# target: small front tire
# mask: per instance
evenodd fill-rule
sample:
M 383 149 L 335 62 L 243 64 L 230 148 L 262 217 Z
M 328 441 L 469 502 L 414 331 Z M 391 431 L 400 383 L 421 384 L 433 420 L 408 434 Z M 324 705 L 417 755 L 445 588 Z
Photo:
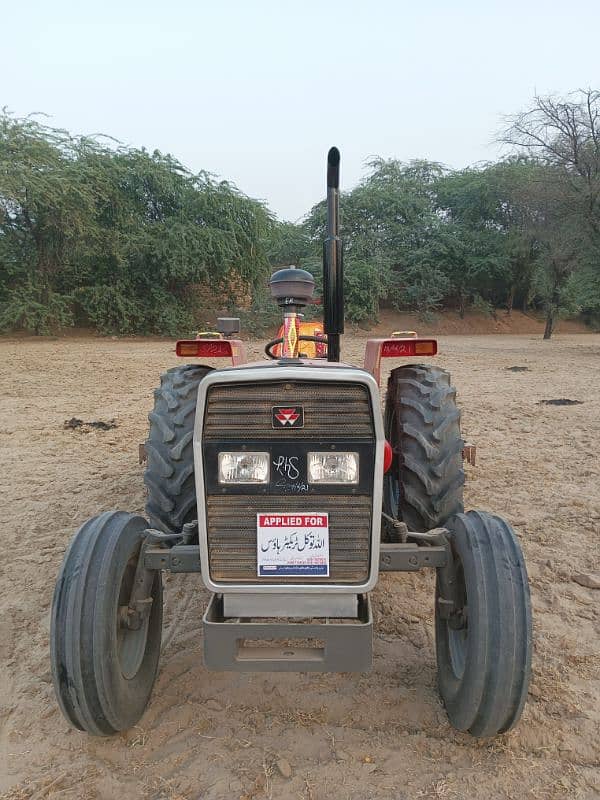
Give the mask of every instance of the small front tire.
M 437 582 L 435 627 L 439 690 L 452 725 L 477 737 L 490 737 L 508 730 L 514 726 L 520 717 L 526 700 L 531 670 L 532 626 L 528 578 L 520 545 L 510 525 L 501 517 L 478 511 L 471 511 L 466 514 L 457 514 L 446 522 L 453 554 L 455 578 L 455 612 L 447 619 L 441 612 L 440 575 Z
M 54 687 L 62 713 L 74 727 L 95 735 L 106 736 L 130 728 L 138 722 L 148 703 L 156 675 L 160 653 L 162 620 L 162 590 L 161 573 L 157 571 L 152 582 L 150 610 L 136 630 L 125 624 L 123 614 L 128 608 L 144 531 L 149 526 L 143 517 L 113 510 L 92 518 L 79 528 L 66 552 L 54 592 L 51 620 L 51 658 Z

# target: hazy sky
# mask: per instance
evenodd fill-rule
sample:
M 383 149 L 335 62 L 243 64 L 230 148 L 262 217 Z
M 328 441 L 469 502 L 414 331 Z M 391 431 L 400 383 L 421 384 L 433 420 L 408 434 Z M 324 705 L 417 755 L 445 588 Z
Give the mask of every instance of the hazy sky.
M 600 85 L 600 2 L 591 2 L 438 0 L 338 2 L 289 1 L 115 0 L 78 1 L 40 0 L 19 3 L 0 0 L 0 103 L 19 115 L 41 110 L 51 116 L 50 123 L 77 133 L 105 132 L 127 144 L 170 152 L 193 170 L 205 169 L 232 180 L 246 193 L 264 199 L 279 216 L 295 221 L 323 196 L 325 155 L 330 144 L 342 149 L 342 186 L 349 189 L 364 173 L 364 161 L 373 154 L 401 159 L 428 158 L 456 168 L 498 156 L 494 139 L 505 115 L 527 107 L 532 95 Z

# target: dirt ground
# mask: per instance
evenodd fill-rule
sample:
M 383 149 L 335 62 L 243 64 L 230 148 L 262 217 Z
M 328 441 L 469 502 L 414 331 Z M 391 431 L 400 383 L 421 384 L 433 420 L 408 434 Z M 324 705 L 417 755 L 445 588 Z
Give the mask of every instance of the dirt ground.
M 392 330 L 417 330 L 419 334 L 425 336 L 503 334 L 543 334 L 545 323 L 544 317 L 533 313 L 524 313 L 516 309 L 509 315 L 501 309 L 492 314 L 470 309 L 461 320 L 458 312 L 450 310 L 432 315 L 431 320 L 425 321 L 416 314 L 399 313 L 391 309 L 381 309 L 378 322 L 367 335 L 387 336 Z M 558 334 L 566 334 L 590 332 L 590 330 L 580 318 L 558 320 L 556 328 Z
M 166 580 L 166 613 L 161 668 L 150 707 L 137 728 L 105 741 L 69 729 L 55 702 L 50 676 L 48 645 L 50 607 L 55 578 L 67 543 L 77 527 L 89 516 L 110 508 L 143 511 L 144 493 L 136 446 L 146 437 L 146 419 L 158 373 L 176 363 L 172 342 L 89 338 L 0 340 L 3 563 L 0 572 L 0 796 L 6 800 L 51 798 L 177 800 L 334 800 L 400 800 L 404 798 L 600 798 L 600 619 L 598 609 L 600 589 L 579 585 L 600 580 L 597 563 L 600 523 L 600 335 L 567 335 L 543 343 L 539 335 L 442 336 L 438 363 L 450 369 L 459 391 L 465 438 L 478 444 L 478 466 L 467 468 L 467 505 L 505 514 L 520 535 L 531 579 L 535 634 L 534 675 L 525 714 L 515 731 L 494 740 L 478 741 L 451 729 L 436 693 L 433 636 L 433 575 L 384 575 L 373 595 L 376 618 L 373 671 L 365 674 L 244 674 L 207 672 L 202 663 L 201 616 L 208 597 L 196 576 L 172 576 Z M 71 418 L 117 422 L 118 428 L 85 432 L 62 427 Z M 346 360 L 358 360 L 365 342 L 360 337 L 345 343 Z M 555 407 L 538 403 L 553 398 L 580 400 L 582 405 Z

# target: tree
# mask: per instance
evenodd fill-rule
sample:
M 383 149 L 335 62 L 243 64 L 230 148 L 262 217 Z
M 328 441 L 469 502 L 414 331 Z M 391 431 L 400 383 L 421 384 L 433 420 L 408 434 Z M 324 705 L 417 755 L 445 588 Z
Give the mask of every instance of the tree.
M 265 244 L 265 249 L 270 265 L 275 268 L 291 265 L 304 268 L 307 264 L 313 265 L 317 255 L 315 246 L 306 230 L 303 226 L 288 222 L 274 222 L 270 234 Z
M 92 148 L 91 142 L 73 139 L 67 132 L 44 126 L 32 118 L 20 120 L 5 114 L 0 117 L 0 252 L 3 264 L 1 276 L 2 308 L 0 312 L 0 327 L 24 325 L 38 333 L 46 332 L 51 324 L 68 324 L 72 322 L 71 291 L 61 291 L 57 285 L 59 274 L 64 267 L 74 269 L 79 258 L 93 247 L 98 231 L 94 216 L 95 194 L 86 175 L 77 168 L 77 159 L 83 148 Z
M 463 318 L 468 304 L 477 298 L 484 295 L 497 274 L 502 274 L 505 259 L 500 236 L 494 231 L 482 231 L 457 222 L 440 220 L 423 246 L 413 254 L 413 267 L 415 271 L 430 274 L 437 272 L 440 277 L 433 283 L 444 290 L 442 297 L 453 299 L 458 307 L 460 317 Z
M 540 166 L 529 187 L 530 203 L 536 212 L 531 224 L 532 234 L 538 243 L 538 253 L 533 281 L 534 290 L 541 302 L 545 312 L 546 320 L 543 339 L 550 339 L 560 314 L 575 312 L 579 310 L 572 288 L 572 278 L 579 266 L 581 255 L 585 251 L 587 237 L 582 230 L 575 208 L 565 200 L 565 192 L 561 190 L 560 184 L 565 178 L 564 173 L 557 167 Z
M 489 299 L 495 306 L 505 302 L 507 314 L 511 313 L 516 297 L 521 297 L 525 309 L 529 301 L 538 248 L 532 225 L 536 212 L 531 203 L 529 187 L 538 165 L 529 159 L 518 157 L 449 174 L 437 184 L 438 205 L 443 216 L 488 236 L 489 251 L 495 253 L 490 276 L 493 280 Z
M 572 279 L 577 270 L 586 267 L 588 272 L 600 269 L 600 92 L 590 89 L 577 92 L 565 99 L 537 96 L 531 109 L 513 117 L 503 137 L 504 141 L 535 160 L 538 165 L 536 180 L 532 182 L 530 195 L 538 210 L 533 225 L 542 243 L 543 255 L 536 280 L 538 292 L 541 286 L 546 316 L 545 338 L 550 338 L 557 317 L 561 312 L 574 308 L 574 301 L 571 290 L 577 283 Z M 579 307 L 595 306 L 596 298 L 580 297 Z M 592 279 L 582 284 L 593 292 L 598 283 Z M 589 253 L 595 253 L 595 258 L 589 259 Z
M 536 96 L 532 108 L 512 117 L 503 137 L 503 141 L 540 162 L 554 167 L 563 172 L 567 179 L 561 182 L 560 188 L 564 201 L 578 208 L 593 236 L 600 236 L 600 91 L 589 89 L 575 92 L 566 99 Z
M 301 225 L 275 221 L 265 205 L 244 195 L 236 187 L 205 172 L 192 174 L 171 155 L 124 147 L 111 139 L 73 136 L 30 117 L 21 120 L 7 113 L 0 114 L 0 329 L 20 327 L 40 333 L 74 322 L 93 325 L 98 331 L 176 333 L 193 330 L 202 310 L 218 307 L 251 307 L 255 317 L 265 317 L 263 293 L 269 269 L 293 263 L 312 272 L 320 289 L 322 241 L 325 235 L 326 204 L 316 204 Z M 600 314 L 600 93 L 589 89 L 562 99 L 536 97 L 531 109 L 512 118 L 504 137 L 516 153 L 498 162 L 452 172 L 434 162 L 373 158 L 362 182 L 341 197 L 341 224 L 345 247 L 345 288 L 348 319 L 358 322 L 375 320 L 380 302 L 426 315 L 437 309 L 454 305 L 462 316 L 470 305 L 504 306 L 509 315 L 516 304 L 545 309 L 547 338 L 561 314 L 580 310 L 590 318 Z
M 436 222 L 433 206 L 433 185 L 437 176 L 444 172 L 441 166 L 431 162 L 419 161 L 406 164 L 396 160 L 378 159 L 369 162 L 370 173 L 354 190 L 343 194 L 340 202 L 342 235 L 344 240 L 346 273 L 345 290 L 349 313 L 355 321 L 364 321 L 375 318 L 380 300 L 386 297 L 397 305 L 407 305 L 409 294 L 406 281 L 411 279 L 412 254 L 424 243 L 429 228 Z M 320 245 L 325 235 L 326 205 L 323 201 L 313 208 L 305 223 L 305 229 L 316 247 Z M 421 305 L 426 304 L 422 290 L 419 295 Z
M 0 123 L 0 328 L 21 327 L 40 333 L 52 326 L 71 323 L 75 316 L 102 331 L 175 333 L 193 328 L 192 286 L 216 293 L 223 302 L 234 302 L 240 291 L 250 291 L 263 280 L 269 268 L 264 247 L 274 221 L 263 204 L 247 197 L 226 181 L 218 181 L 207 173 L 191 174 L 171 156 L 101 143 L 98 139 L 74 137 L 29 119 L 19 120 L 4 113 Z

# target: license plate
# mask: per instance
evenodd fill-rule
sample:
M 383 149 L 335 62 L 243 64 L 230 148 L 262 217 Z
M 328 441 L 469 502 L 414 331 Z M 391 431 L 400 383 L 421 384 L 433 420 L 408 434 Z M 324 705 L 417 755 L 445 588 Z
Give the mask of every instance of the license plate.
M 257 513 L 257 573 L 259 577 L 275 577 L 284 576 L 293 577 L 314 576 L 329 577 L 329 536 L 328 513 L 316 512 L 306 513 Z

